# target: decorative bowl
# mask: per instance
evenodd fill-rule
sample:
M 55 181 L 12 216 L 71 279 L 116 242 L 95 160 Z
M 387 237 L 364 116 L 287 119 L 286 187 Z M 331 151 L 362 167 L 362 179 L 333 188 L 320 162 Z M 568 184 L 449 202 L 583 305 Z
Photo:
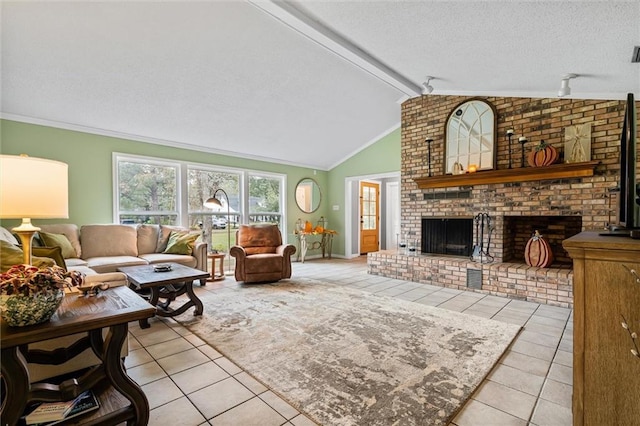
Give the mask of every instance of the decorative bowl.
M 58 289 L 60 290 L 26 296 L 21 294 L 7 295 L 0 296 L 0 309 L 2 318 L 9 326 L 18 327 L 38 324 L 49 321 L 60 305 L 64 296 L 64 289 Z

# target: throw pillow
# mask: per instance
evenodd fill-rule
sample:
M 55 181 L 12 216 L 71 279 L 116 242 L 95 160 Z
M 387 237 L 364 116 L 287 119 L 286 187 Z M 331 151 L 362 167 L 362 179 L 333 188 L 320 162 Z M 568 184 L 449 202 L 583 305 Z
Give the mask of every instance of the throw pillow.
M 11 268 L 12 265 L 23 264 L 23 252 L 21 248 L 0 239 L 0 272 L 5 272 Z M 32 265 L 41 268 L 55 265 L 54 260 L 50 258 L 34 256 L 32 252 Z
M 32 257 L 35 256 L 53 259 L 55 263 L 66 271 L 66 263 L 62 254 L 60 246 L 48 247 L 40 246 L 42 247 L 32 247 Z
M 65 235 L 61 234 L 57 234 L 44 232 L 40 231 L 39 234 L 40 238 L 46 247 L 53 247 L 57 246 L 61 248 L 63 258 L 67 259 L 70 258 L 76 258 L 77 254 L 71 243 Z
M 170 234 L 168 243 L 166 248 L 163 253 L 169 254 L 173 254 L 190 255 L 192 252 L 195 245 L 195 242 L 200 235 L 197 233 L 192 233 L 178 232 L 172 231 Z

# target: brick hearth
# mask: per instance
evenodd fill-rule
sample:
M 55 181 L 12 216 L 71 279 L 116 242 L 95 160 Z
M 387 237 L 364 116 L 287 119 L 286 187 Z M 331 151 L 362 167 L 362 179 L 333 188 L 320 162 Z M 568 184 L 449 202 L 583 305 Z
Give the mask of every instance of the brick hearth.
M 554 252 L 559 262 L 548 268 L 532 268 L 523 263 L 523 235 L 533 232 L 526 226 L 541 226 L 558 240 L 555 222 L 574 217 L 578 220 L 561 226 L 568 229 L 566 237 L 586 229 L 601 229 L 613 219 L 609 191 L 616 186 L 619 172 L 619 148 L 625 101 L 559 99 L 505 98 L 488 97 L 484 99 L 495 106 L 497 114 L 497 138 L 496 169 L 508 168 L 508 146 L 505 130 L 513 129 L 516 137 L 526 136 L 530 142 L 524 147 L 526 153 L 543 139 L 560 151 L 560 162 L 564 162 L 564 129 L 573 125 L 591 123 L 591 159 L 601 162 L 591 177 L 488 184 L 447 188 L 420 189 L 414 180 L 428 175 L 426 137 L 433 138 L 431 167 L 434 177 L 443 175 L 444 130 L 448 114 L 459 104 L 472 98 L 453 96 L 437 96 L 429 95 L 408 100 L 402 106 L 401 201 L 401 231 L 420 244 L 422 218 L 453 217 L 473 217 L 478 213 L 489 213 L 495 227 L 489 252 L 495 257 L 494 263 L 476 263 L 467 258 L 423 254 L 408 256 L 392 250 L 369 253 L 369 273 L 462 289 L 466 289 L 561 306 L 573 306 L 571 264 L 559 241 L 555 242 Z M 520 145 L 514 151 L 515 159 L 520 157 Z M 472 287 L 467 286 L 468 276 Z

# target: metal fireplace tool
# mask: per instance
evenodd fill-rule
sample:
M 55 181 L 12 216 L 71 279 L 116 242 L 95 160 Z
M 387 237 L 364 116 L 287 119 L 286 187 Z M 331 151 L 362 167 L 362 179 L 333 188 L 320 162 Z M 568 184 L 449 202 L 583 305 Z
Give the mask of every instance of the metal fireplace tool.
M 490 255 L 489 250 L 491 241 L 491 237 L 494 230 L 491 217 L 488 213 L 479 213 L 474 217 L 475 229 L 475 235 L 476 241 L 472 251 L 471 260 L 475 262 L 486 263 L 490 263 L 494 261 L 494 256 Z

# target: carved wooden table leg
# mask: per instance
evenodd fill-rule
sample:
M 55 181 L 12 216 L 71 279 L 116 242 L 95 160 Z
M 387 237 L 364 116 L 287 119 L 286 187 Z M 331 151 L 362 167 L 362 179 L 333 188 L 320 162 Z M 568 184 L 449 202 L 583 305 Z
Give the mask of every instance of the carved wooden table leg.
M 112 385 L 124 396 L 131 402 L 131 406 L 135 412 L 135 421 L 127 421 L 127 425 L 147 426 L 149 418 L 149 403 L 144 393 L 138 385 L 125 373 L 123 364 L 120 358 L 121 349 L 127 337 L 128 328 L 127 323 L 111 326 L 105 341 L 106 345 L 103 357 L 105 372 Z M 101 333 L 101 330 L 94 330 L 90 333 Z
M 2 350 L 1 355 L 2 359 L 0 364 L 2 377 L 6 385 L 6 389 L 0 412 L 0 417 L 2 420 L 2 426 L 7 425 L 12 426 L 16 425 L 27 402 L 27 398 L 29 391 L 29 386 L 30 380 L 25 359 L 20 352 L 19 347 L 14 347 Z

